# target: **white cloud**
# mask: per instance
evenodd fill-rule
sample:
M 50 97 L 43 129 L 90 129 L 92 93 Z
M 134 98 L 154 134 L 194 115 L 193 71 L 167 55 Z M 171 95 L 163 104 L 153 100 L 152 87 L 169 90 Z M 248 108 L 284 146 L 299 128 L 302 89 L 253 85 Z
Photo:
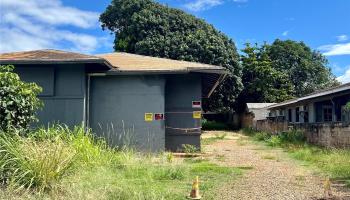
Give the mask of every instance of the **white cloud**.
M 188 3 L 183 6 L 189 10 L 194 11 L 196 12 L 199 11 L 207 10 L 215 6 L 217 6 L 223 3 L 223 1 L 221 0 L 194 0 L 196 1 L 190 2 Z
M 350 82 L 350 66 L 346 67 L 348 68 L 346 72 L 342 75 L 338 77 L 337 76 L 337 80 L 341 82 L 342 83 L 346 83 Z
M 184 7 L 189 10 L 196 12 L 210 9 L 211 8 L 220 5 L 224 3 L 229 0 L 193 0 L 189 2 L 185 4 L 184 3 Z M 245 3 L 249 1 L 247 0 L 231 0 L 232 2 L 237 3 Z
M 282 36 L 287 36 L 289 33 L 289 31 L 284 31 L 282 34 Z
M 6 52 L 28 50 L 50 48 L 63 49 L 87 53 L 95 51 L 103 39 L 85 33 L 81 33 L 82 29 L 90 29 L 98 27 L 98 13 L 88 11 L 84 11 L 71 7 L 64 6 L 60 0 L 28 0 L 24 1 L 0 0 L 0 6 L 2 11 L 0 14 L 0 52 Z M 78 30 L 79 32 L 69 30 L 68 27 L 74 28 L 74 30 Z
M 336 44 L 324 45 L 317 48 L 322 51 L 324 52 L 322 53 L 326 56 L 344 55 L 350 55 L 350 43 L 343 43 L 341 44 Z
M 336 36 L 337 40 L 340 42 L 347 41 L 348 40 L 348 36 L 344 34 L 342 35 Z

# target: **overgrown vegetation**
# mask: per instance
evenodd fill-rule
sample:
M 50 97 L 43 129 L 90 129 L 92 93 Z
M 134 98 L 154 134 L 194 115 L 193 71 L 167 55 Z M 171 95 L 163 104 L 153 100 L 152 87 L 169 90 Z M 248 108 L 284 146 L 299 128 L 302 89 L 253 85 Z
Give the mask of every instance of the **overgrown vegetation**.
M 207 199 L 212 199 L 215 194 L 215 189 L 222 181 L 230 180 L 240 173 L 240 169 L 219 166 L 203 159 L 187 158 L 176 158 L 170 153 L 146 154 L 138 153 L 130 149 L 116 150 L 107 146 L 104 140 L 95 138 L 90 132 L 86 132 L 83 127 L 76 127 L 72 130 L 64 126 L 55 125 L 49 128 L 32 131 L 24 137 L 17 132 L 5 133 L 0 133 L 0 174 L 1 186 L 0 199 L 44 199 L 49 198 L 62 199 L 183 199 L 190 192 L 192 180 L 195 176 L 200 176 L 202 195 Z
M 281 147 L 285 149 L 293 158 L 303 161 L 322 170 L 326 175 L 334 179 L 341 180 L 345 181 L 349 186 L 350 178 L 350 150 L 340 149 L 330 149 L 319 147 L 312 145 L 306 143 L 303 133 L 299 131 L 292 131 L 286 132 L 276 135 L 272 135 L 268 133 L 264 132 L 257 132 L 250 129 L 244 129 L 243 133 L 250 136 L 257 141 L 263 141 L 266 145 L 274 147 Z
M 231 128 L 228 125 L 222 122 L 211 121 L 204 119 L 202 119 L 202 130 L 228 130 Z
M 17 74 L 13 72 L 14 69 L 14 65 L 0 65 L 0 130 L 7 131 L 14 129 L 20 129 L 24 130 L 28 127 L 30 123 L 36 120 L 35 111 L 42 105 L 41 101 L 36 96 L 41 92 L 41 88 L 34 83 L 26 83 L 20 80 L 20 78 Z

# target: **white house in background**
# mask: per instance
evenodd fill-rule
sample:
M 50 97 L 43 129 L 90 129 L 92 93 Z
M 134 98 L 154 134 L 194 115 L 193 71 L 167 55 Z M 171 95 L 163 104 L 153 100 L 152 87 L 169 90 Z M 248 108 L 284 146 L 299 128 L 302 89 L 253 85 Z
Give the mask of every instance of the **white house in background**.
M 255 127 L 256 125 L 256 121 L 259 120 L 263 120 L 267 118 L 269 114 L 269 112 L 268 107 L 277 104 L 275 103 L 247 103 L 245 112 L 242 117 L 241 119 L 241 123 L 243 128 L 248 128 Z

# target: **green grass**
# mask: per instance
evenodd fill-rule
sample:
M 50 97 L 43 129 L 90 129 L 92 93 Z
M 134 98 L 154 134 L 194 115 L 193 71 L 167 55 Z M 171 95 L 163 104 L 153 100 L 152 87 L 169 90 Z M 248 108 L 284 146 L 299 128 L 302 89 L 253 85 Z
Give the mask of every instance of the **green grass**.
M 312 145 L 306 143 L 302 133 L 295 131 L 286 132 L 278 135 L 271 135 L 267 133 L 261 132 L 256 132 L 255 134 L 250 131 L 246 132 L 243 129 L 243 133 L 250 136 L 253 140 L 258 141 L 262 141 L 266 145 L 272 147 L 280 147 L 284 149 L 292 158 L 299 160 L 304 161 L 307 165 L 316 167 L 322 171 L 326 176 L 329 176 L 333 179 L 345 181 L 350 188 L 350 150 L 342 149 L 329 149 L 316 146 Z
M 224 140 L 226 138 L 227 134 L 228 133 L 216 133 L 215 136 L 206 138 L 202 138 L 201 140 L 201 144 L 204 145 L 206 145 L 211 144 L 217 142 L 215 141 Z
M 202 195 L 205 199 L 214 199 L 216 188 L 226 181 L 231 181 L 241 174 L 242 169 L 219 166 L 208 161 L 195 158 L 174 158 L 171 153 L 146 154 L 136 152 L 129 149 L 117 150 L 109 148 L 103 140 L 93 137 L 91 133 L 85 133 L 84 128 L 78 127 L 72 130 L 62 126 L 54 126 L 47 129 L 42 129 L 29 133 L 27 137 L 22 137 L 15 134 L 0 134 L 0 199 L 126 199 L 130 200 L 153 199 L 184 199 L 190 191 L 193 179 L 198 175 L 200 179 L 200 187 Z

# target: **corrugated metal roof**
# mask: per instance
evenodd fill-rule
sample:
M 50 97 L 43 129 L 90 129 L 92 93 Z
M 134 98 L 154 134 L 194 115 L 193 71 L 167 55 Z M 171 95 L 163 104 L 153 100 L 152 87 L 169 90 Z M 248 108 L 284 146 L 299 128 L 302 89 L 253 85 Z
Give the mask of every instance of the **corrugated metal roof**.
M 317 91 L 308 95 L 302 97 L 289 100 L 282 102 L 268 107 L 271 108 L 276 108 L 288 105 L 293 104 L 307 100 L 315 98 L 329 95 L 341 92 L 348 91 L 350 92 L 350 83 L 346 83 L 348 84 L 343 84 L 339 86 L 328 88 L 323 90 Z
M 48 49 L 43 50 L 25 51 L 20 52 L 16 52 L 6 53 L 0 54 L 0 63 L 5 64 L 47 64 L 55 62 L 56 63 L 104 63 L 110 66 L 104 59 L 96 56 L 87 55 L 73 52 L 64 51 Z
M 268 107 L 272 105 L 274 105 L 277 103 L 247 103 L 247 108 L 250 109 L 259 109 Z
M 193 62 L 182 61 L 178 60 L 169 59 L 154 57 L 140 55 L 120 52 L 113 53 L 95 55 L 105 59 L 115 67 L 117 71 L 130 72 L 155 72 L 159 71 L 163 72 L 170 71 L 168 72 L 175 71 L 209 71 L 211 70 L 219 72 L 225 73 L 225 69 L 223 67 Z

